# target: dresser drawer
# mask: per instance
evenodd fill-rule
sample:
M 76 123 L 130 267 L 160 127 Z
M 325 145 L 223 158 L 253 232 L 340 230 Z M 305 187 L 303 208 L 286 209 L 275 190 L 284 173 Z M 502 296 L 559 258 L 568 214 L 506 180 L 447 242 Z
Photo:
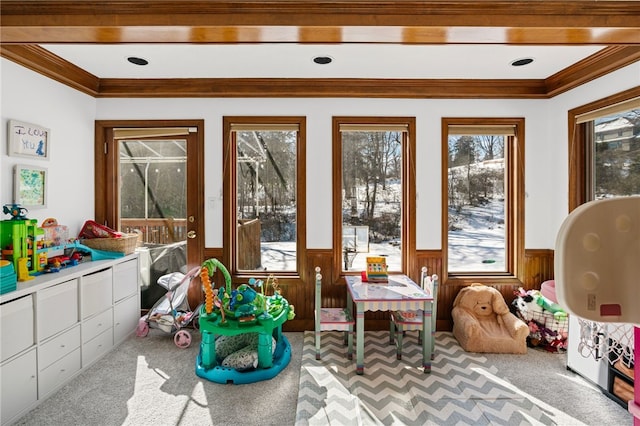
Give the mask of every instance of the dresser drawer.
M 82 319 L 85 319 L 103 310 L 112 305 L 113 294 L 112 287 L 112 269 L 108 269 L 81 277 L 81 305 Z
M 117 302 L 125 298 L 134 294 L 137 294 L 139 286 L 138 282 L 139 276 L 138 259 L 134 259 L 114 266 L 113 269 L 113 301 Z
M 53 338 L 46 342 L 40 344 L 38 350 L 38 362 L 39 370 L 46 368 L 56 361 L 60 359 L 75 349 L 79 348 L 81 343 L 80 334 L 80 327 L 78 324 L 77 326 Z
M 39 372 L 38 379 L 39 398 L 41 399 L 65 383 L 76 373 L 81 369 L 81 357 L 80 348 L 78 348 Z
M 10 420 L 18 415 L 34 404 L 37 400 L 38 393 L 37 384 L 36 359 L 36 350 L 33 349 L 10 361 L 0 367 L 1 386 L 0 391 L 1 398 L 0 417 L 3 424 L 7 424 Z
M 51 287 L 41 291 L 37 294 L 38 317 L 37 321 L 38 325 L 38 340 L 41 341 L 46 339 L 78 322 L 78 281 L 75 279 Z
M 113 345 L 112 329 L 109 329 L 83 345 L 82 350 L 82 366 L 87 367 L 111 349 Z
M 114 342 L 119 343 L 136 329 L 140 316 L 140 311 L 137 294 L 127 299 L 120 302 L 114 306 Z
M 106 330 L 112 328 L 113 324 L 113 309 L 107 309 L 101 313 L 85 321 L 82 325 L 82 340 L 83 344 L 91 340 L 96 336 L 102 333 Z
M 34 311 L 33 296 L 29 295 L 0 305 L 0 327 L 2 342 L 0 346 L 0 360 L 3 361 L 34 345 L 35 341 L 34 336 Z

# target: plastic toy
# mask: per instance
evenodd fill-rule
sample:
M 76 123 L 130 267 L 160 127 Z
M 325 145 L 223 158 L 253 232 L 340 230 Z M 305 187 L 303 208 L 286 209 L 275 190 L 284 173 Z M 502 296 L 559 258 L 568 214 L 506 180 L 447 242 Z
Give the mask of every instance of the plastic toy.
M 7 204 L 3 206 L 3 213 L 8 214 L 12 216 L 11 220 L 27 220 L 26 216 L 28 212 L 27 208 L 22 207 L 18 204 Z
M 223 264 L 216 259 L 209 259 L 202 264 L 201 277 L 205 294 L 205 304 L 200 308 L 199 325 L 202 336 L 200 351 L 197 357 L 195 371 L 198 376 L 217 383 L 246 384 L 273 378 L 288 365 L 291 357 L 290 343 L 282 333 L 282 324 L 295 315 L 293 309 L 281 295 L 275 278 L 269 277 L 266 284 L 260 280 L 250 279 L 248 284 L 243 284 L 233 291 L 231 287 L 231 277 Z M 241 370 L 222 366 L 216 354 L 216 336 L 236 336 L 257 332 L 257 362 L 255 368 Z M 215 289 L 211 279 L 218 267 L 224 276 L 225 285 Z M 269 297 L 266 293 L 266 287 L 270 284 L 275 293 Z M 260 288 L 256 291 L 250 287 Z M 272 347 L 275 338 L 275 349 Z
M 628 408 L 634 418 L 634 426 L 640 426 L 640 365 L 637 361 L 640 356 L 640 305 L 638 296 L 640 288 L 640 213 L 640 196 L 634 196 L 597 200 L 586 203 L 575 209 L 564 221 L 559 231 L 556 241 L 555 271 L 556 291 L 560 304 L 566 307 L 569 313 L 577 315 L 588 320 L 607 323 L 625 323 L 634 325 L 635 389 L 634 400 L 629 401 Z
M 24 281 L 29 279 L 29 275 L 33 275 L 37 273 L 39 263 L 37 246 L 36 241 L 43 233 L 42 229 L 37 226 L 37 220 L 33 219 L 21 220 L 13 219 L 0 221 L 0 246 L 2 249 L 2 257 L 13 262 L 20 281 Z

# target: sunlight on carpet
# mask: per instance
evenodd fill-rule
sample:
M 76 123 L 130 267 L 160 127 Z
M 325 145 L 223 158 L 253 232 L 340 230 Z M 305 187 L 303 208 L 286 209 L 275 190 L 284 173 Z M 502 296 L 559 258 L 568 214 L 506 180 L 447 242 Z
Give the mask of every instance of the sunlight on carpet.
M 128 425 L 138 425 L 144 418 L 144 423 L 157 424 L 182 424 L 191 418 L 200 421 L 207 419 L 214 424 L 209 413 L 209 407 L 202 383 L 196 383 L 190 395 L 174 395 L 161 389 L 172 378 L 159 368 L 150 368 L 144 356 L 138 356 L 137 361 L 136 376 L 133 396 L 127 401 L 128 415 L 123 424 Z M 160 410 L 149 407 L 163 407 Z

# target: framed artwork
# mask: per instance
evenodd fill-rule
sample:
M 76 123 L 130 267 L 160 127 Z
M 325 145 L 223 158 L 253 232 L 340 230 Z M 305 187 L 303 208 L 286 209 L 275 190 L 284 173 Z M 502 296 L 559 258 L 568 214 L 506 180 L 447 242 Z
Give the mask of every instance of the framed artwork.
M 50 130 L 46 128 L 37 125 L 16 120 L 8 120 L 8 154 L 11 156 L 17 156 L 47 160 L 50 158 Z
M 14 203 L 26 208 L 44 208 L 47 204 L 47 179 L 48 181 L 47 169 L 39 167 L 24 165 L 16 165 L 14 169 Z

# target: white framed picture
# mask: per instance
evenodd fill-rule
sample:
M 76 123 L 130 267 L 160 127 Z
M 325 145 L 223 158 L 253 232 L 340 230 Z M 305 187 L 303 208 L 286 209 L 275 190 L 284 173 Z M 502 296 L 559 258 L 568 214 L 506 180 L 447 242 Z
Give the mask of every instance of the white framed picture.
M 48 177 L 46 168 L 27 165 L 14 165 L 14 203 L 18 204 L 22 207 L 33 208 L 45 208 L 47 205 L 47 185 Z
M 35 124 L 14 120 L 8 120 L 8 155 L 13 156 L 17 156 L 47 160 L 50 158 L 50 129 Z

